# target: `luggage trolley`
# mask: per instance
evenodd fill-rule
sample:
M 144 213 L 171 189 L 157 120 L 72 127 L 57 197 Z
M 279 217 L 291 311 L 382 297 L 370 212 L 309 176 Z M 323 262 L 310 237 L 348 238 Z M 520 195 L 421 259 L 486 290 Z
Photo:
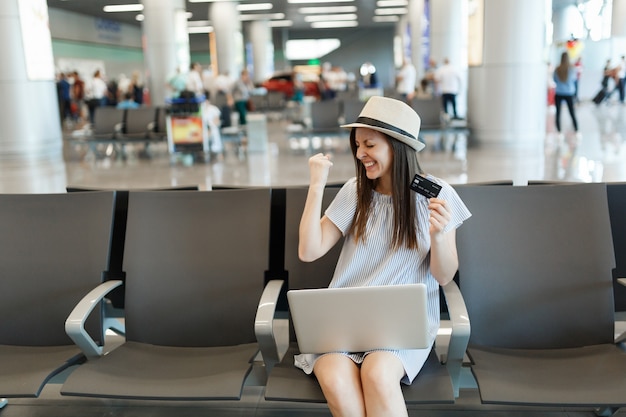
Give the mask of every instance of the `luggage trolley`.
M 209 146 L 209 135 L 208 130 L 204 124 L 201 103 L 205 100 L 205 96 L 185 95 L 181 94 L 181 97 L 167 101 L 169 105 L 166 122 L 168 149 L 170 153 L 173 157 L 181 156 L 185 162 L 191 161 L 192 162 L 200 155 L 205 162 L 210 157 Z

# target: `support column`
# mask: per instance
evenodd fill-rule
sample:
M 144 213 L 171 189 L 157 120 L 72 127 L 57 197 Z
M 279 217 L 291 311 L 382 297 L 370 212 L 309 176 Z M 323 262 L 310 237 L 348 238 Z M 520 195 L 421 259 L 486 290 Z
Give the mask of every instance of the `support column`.
M 484 0 L 484 39 L 483 66 L 469 68 L 468 119 L 473 136 L 479 141 L 485 143 L 491 142 L 516 144 L 541 142 L 545 138 L 547 102 L 546 98 L 547 70 L 545 61 L 547 9 L 552 2 L 544 0 Z
M 611 35 L 613 37 L 626 37 L 626 0 L 613 0 L 612 7 Z
M 4 105 L 0 114 L 0 160 L 36 160 L 62 157 L 62 136 L 56 89 L 51 39 L 49 28 L 47 4 L 45 0 L 5 0 L 0 3 L 0 54 L 2 61 L 0 68 L 0 92 Z
M 466 115 L 467 108 L 468 70 L 468 0 L 437 0 L 430 2 L 430 58 L 435 60 L 438 65 L 442 65 L 444 59 L 448 58 L 451 65 L 461 73 L 461 90 L 457 96 L 456 103 L 458 115 L 462 117 Z
M 147 72 L 147 77 L 152 103 L 156 105 L 163 105 L 170 94 L 166 86 L 167 80 L 176 73 L 178 67 L 183 73 L 189 70 L 190 59 L 186 12 L 184 0 L 141 0 L 144 7 L 143 35 L 144 53 Z
M 410 30 L 411 58 L 414 66 L 415 66 L 419 79 L 423 76 L 425 70 L 424 65 L 424 58 L 425 52 L 423 46 L 423 34 L 424 28 L 423 24 L 424 18 L 424 0 L 409 0 L 408 9 L 408 23 Z
M 403 63 L 403 58 L 407 57 L 411 58 L 411 62 L 414 63 L 411 54 L 411 42 L 409 36 L 408 23 L 408 19 L 406 15 L 402 15 L 395 26 L 394 45 L 394 66 L 396 70 L 402 67 Z
M 235 79 L 238 78 L 240 71 L 244 68 L 243 49 L 243 37 L 241 29 L 241 24 L 237 7 L 237 2 L 215 2 L 211 4 L 209 12 L 209 18 L 214 29 L 215 38 L 217 46 L 217 58 L 218 72 L 221 74 L 227 73 Z
M 251 44 L 253 68 L 252 73 L 252 81 L 255 83 L 260 83 L 270 77 L 274 71 L 273 59 L 274 51 L 271 28 L 268 19 L 250 22 L 249 37 Z

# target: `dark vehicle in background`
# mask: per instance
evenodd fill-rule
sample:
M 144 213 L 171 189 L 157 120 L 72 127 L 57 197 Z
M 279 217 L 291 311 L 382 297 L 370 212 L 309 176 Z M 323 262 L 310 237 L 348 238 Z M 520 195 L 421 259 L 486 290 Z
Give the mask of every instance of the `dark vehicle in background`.
M 261 86 L 267 89 L 267 91 L 280 92 L 284 94 L 285 99 L 291 99 L 294 94 L 294 73 L 280 73 L 275 75 L 263 82 Z M 320 93 L 318 85 L 318 80 L 312 75 L 306 74 L 302 74 L 302 76 L 304 87 L 304 96 L 310 96 L 319 97 Z

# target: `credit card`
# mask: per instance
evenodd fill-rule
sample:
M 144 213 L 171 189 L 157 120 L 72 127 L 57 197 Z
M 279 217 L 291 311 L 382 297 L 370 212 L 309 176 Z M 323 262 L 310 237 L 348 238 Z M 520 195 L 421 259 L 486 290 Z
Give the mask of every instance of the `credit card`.
M 423 195 L 428 198 L 433 198 L 437 197 L 442 187 L 438 184 L 418 174 L 416 174 L 411 184 L 410 188 L 414 191 L 418 193 Z

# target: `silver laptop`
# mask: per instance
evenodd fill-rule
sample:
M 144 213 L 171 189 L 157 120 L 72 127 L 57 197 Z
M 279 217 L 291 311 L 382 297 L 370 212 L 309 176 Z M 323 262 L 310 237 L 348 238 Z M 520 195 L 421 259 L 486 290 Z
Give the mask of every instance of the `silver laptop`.
M 291 315 L 300 351 L 304 353 L 351 352 L 362 352 L 377 349 L 416 349 L 429 347 L 426 284 L 407 284 L 404 285 L 291 290 L 287 293 Z

